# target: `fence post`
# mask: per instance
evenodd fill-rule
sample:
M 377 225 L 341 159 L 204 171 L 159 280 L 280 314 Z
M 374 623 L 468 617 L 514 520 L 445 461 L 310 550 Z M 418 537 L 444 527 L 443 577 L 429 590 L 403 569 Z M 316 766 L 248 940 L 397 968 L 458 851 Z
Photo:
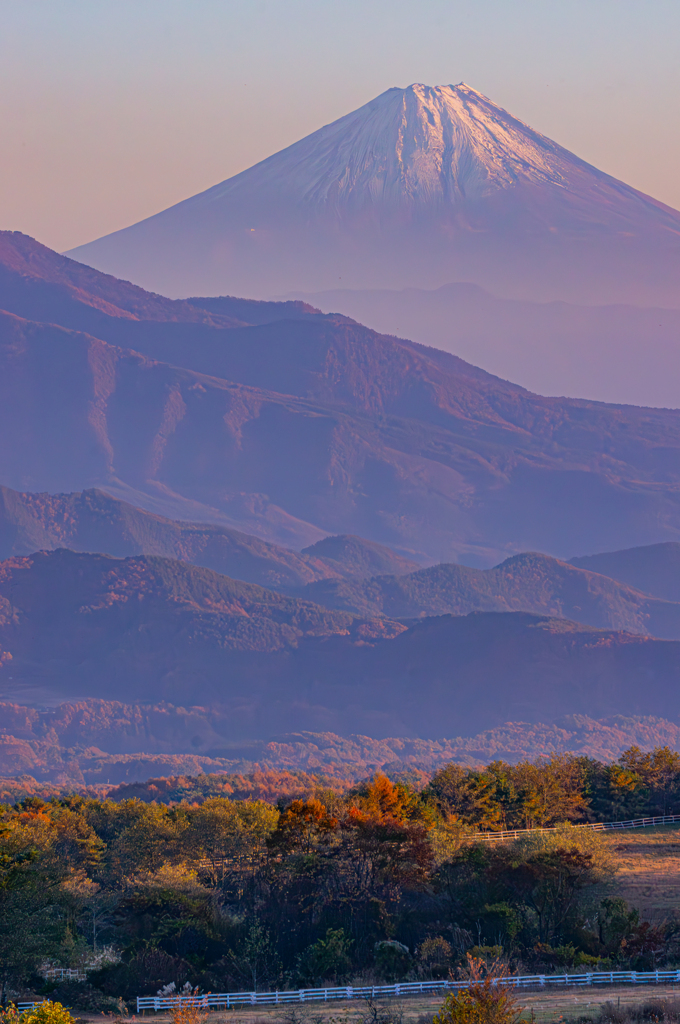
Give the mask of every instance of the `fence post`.
M 540 984 L 543 988 L 545 985 L 545 975 L 541 975 L 540 978 Z

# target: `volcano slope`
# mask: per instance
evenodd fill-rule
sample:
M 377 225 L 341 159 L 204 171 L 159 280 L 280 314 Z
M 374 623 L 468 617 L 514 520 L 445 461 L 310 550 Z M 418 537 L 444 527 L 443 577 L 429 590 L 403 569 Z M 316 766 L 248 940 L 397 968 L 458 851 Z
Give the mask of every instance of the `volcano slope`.
M 300 311 L 301 318 L 244 327 L 136 320 L 107 314 L 108 321 L 135 329 L 134 346 L 113 344 L 91 334 L 57 326 L 60 308 L 57 302 L 40 313 L 52 322 L 37 323 L 6 312 L 0 319 L 0 482 L 18 491 L 70 492 L 95 487 L 168 518 L 215 523 L 293 548 L 310 546 L 328 534 L 353 534 L 390 547 L 418 562 L 463 561 L 486 567 L 517 551 L 542 550 L 559 557 L 680 538 L 680 412 L 536 396 L 444 352 L 379 334 L 345 318 Z M 47 282 L 63 272 L 64 258 L 37 246 L 35 262 Z M 101 294 L 114 295 L 111 278 L 99 282 Z M 28 247 L 22 235 L 17 243 L 5 237 L 5 249 Z
M 421 84 L 388 90 L 365 105 L 241 173 L 142 222 L 71 251 L 76 259 L 170 295 L 242 293 L 264 299 L 296 290 L 317 291 L 332 288 L 434 288 L 456 281 L 471 281 L 509 297 L 600 303 L 618 301 L 677 307 L 680 281 L 680 213 L 593 167 L 533 129 L 465 83 L 432 87 Z
M 614 714 L 675 716 L 680 710 L 680 643 L 585 627 L 563 620 L 520 613 L 481 613 L 424 619 L 408 628 L 385 619 L 361 620 L 174 561 L 146 557 L 122 559 L 59 550 L 0 562 L 1 699 L 46 704 L 87 697 L 149 703 L 200 704 L 220 707 L 225 738 L 263 737 L 298 730 L 428 737 L 467 734 L 511 721 L 546 722 L 571 713 L 602 717 Z

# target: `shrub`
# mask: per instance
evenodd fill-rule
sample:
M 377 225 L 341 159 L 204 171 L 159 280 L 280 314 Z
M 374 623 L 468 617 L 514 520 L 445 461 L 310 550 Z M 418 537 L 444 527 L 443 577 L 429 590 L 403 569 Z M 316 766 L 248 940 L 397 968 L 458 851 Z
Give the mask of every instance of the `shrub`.
M 22 1024 L 75 1024 L 75 1019 L 65 1007 L 61 1003 L 47 1000 L 30 1010 L 24 1011 L 19 1019 Z
M 206 1021 L 208 1013 L 207 999 L 204 1006 L 183 1002 L 178 999 L 178 1004 L 173 1007 L 170 1013 L 172 1024 L 202 1024 Z M 191 993 L 198 996 L 198 988 Z
M 451 965 L 453 954 L 452 948 L 448 941 L 440 936 L 426 938 L 417 951 L 418 966 L 421 972 L 428 977 L 433 978 L 446 977 Z
M 405 976 L 411 964 L 411 957 L 407 946 L 393 940 L 378 941 L 374 946 L 376 968 L 381 977 L 390 982 L 396 981 Z
M 300 979 L 303 983 L 318 983 L 329 980 L 336 982 L 346 978 L 351 968 L 351 958 L 350 953 L 353 942 L 345 934 L 344 929 L 327 929 L 325 938 L 319 940 L 305 950 L 298 960 L 298 972 Z
M 500 983 L 498 976 L 500 968 L 494 965 L 488 968 L 482 961 L 469 958 L 470 987 L 448 995 L 438 1013 L 433 1019 L 433 1024 L 518 1024 L 522 1011 L 518 1004 L 515 991 L 507 985 Z

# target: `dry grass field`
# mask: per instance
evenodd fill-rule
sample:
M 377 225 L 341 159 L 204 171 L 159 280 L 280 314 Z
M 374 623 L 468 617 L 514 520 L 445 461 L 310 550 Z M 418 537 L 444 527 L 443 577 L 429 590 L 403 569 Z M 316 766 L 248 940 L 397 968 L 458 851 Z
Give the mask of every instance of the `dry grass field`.
M 606 841 L 611 845 L 618 870 L 612 882 L 607 888 L 612 894 L 623 897 L 630 905 L 638 908 L 642 918 L 657 924 L 680 916 L 680 825 L 668 825 L 622 832 L 605 833 Z
M 528 990 L 519 993 L 519 1006 L 523 1008 L 522 1018 L 529 1021 L 533 1019 L 539 1024 L 573 1024 L 588 1017 L 597 1022 L 602 1005 L 608 1002 L 620 1008 L 637 1005 L 653 1000 L 666 999 L 677 1001 L 680 996 L 680 986 L 626 986 L 583 987 L 550 991 Z M 366 1019 L 367 1007 L 363 1000 L 350 1002 L 319 1003 L 295 1006 L 293 1015 L 290 1007 L 244 1008 L 228 1012 L 222 1011 L 206 1014 L 204 1024 L 355 1024 Z M 392 1010 L 396 1021 L 400 1016 L 404 1024 L 429 1024 L 442 1003 L 442 995 L 424 997 L 416 996 L 397 1001 L 380 1000 L 379 1010 Z M 170 1015 L 149 1013 L 149 1024 L 172 1024 Z

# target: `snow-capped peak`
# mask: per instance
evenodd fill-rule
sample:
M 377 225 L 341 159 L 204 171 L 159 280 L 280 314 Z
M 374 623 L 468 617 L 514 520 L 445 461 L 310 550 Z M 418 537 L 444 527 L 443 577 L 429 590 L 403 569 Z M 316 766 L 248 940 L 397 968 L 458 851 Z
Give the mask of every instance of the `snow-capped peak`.
M 563 183 L 567 165 L 575 158 L 463 82 L 457 85 L 432 86 L 416 83 L 402 89 L 393 87 L 363 106 L 202 195 L 204 199 L 216 200 L 237 189 L 247 174 L 249 189 L 256 183 L 302 202 L 329 207 L 362 207 L 367 204 L 402 203 L 419 206 L 477 199 L 521 181 Z

